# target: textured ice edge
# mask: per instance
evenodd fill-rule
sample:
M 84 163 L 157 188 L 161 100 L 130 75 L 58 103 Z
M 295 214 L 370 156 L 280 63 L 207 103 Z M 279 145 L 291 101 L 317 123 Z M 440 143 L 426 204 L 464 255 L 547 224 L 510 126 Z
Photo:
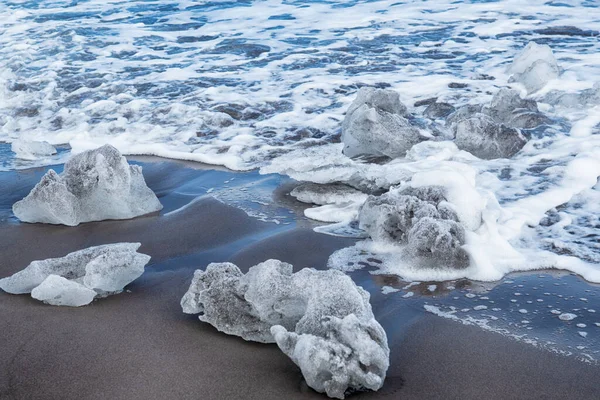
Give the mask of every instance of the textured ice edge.
M 75 307 L 89 304 L 94 298 L 103 297 L 121 292 L 125 286 L 133 281 L 143 274 L 145 265 L 149 262 L 150 256 L 136 252 L 142 244 L 138 243 L 117 243 L 91 247 L 70 253 L 64 257 L 35 261 L 31 262 L 26 268 L 8 277 L 0 279 L 0 288 L 6 292 L 13 294 L 20 294 L 31 293 L 32 297 L 51 305 L 71 306 Z
M 16 217 L 25 222 L 59 224 L 74 226 L 84 222 L 112 219 L 128 219 L 161 210 L 162 206 L 154 193 L 146 186 L 141 167 L 128 164 L 126 159 L 112 146 L 106 145 L 94 150 L 90 150 L 74 156 L 65 164 L 64 171 L 60 176 L 53 170 L 48 171 L 26 197 L 13 205 L 13 211 Z
M 382 387 L 389 364 L 389 349 L 385 332 L 373 315 L 367 292 L 353 282 L 347 275 L 335 270 L 318 271 L 307 267 L 294 274 L 292 265 L 276 260 L 269 260 L 250 268 L 247 274 L 243 274 L 236 265 L 229 263 L 212 263 L 204 270 L 196 270 L 189 289 L 180 302 L 185 313 L 200 314 L 199 319 L 212 325 L 224 333 L 239 336 L 247 340 L 269 343 L 273 342 L 299 366 L 309 386 L 332 397 L 343 399 L 346 394 L 366 389 L 377 390 Z

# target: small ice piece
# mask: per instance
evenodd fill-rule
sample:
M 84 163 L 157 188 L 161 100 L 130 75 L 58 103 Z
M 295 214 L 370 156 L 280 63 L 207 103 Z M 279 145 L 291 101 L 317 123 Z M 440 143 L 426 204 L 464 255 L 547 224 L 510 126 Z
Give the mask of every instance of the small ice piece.
M 56 149 L 49 143 L 45 141 L 31 141 L 22 139 L 18 139 L 11 143 L 11 150 L 16 154 L 16 158 L 27 160 L 35 160 L 43 157 L 47 157 L 53 155 L 57 153 Z
M 572 313 L 563 313 L 559 315 L 558 318 L 563 321 L 570 321 L 578 317 L 576 315 Z
M 57 275 L 49 275 L 42 283 L 31 291 L 31 296 L 36 299 L 51 305 L 77 307 L 91 303 L 95 297 L 97 293 L 93 290 L 81 284 Z
M 522 149 L 528 140 L 517 130 L 497 123 L 489 117 L 483 114 L 476 114 L 473 117 L 459 121 L 456 125 L 456 136 L 455 143 L 459 149 L 467 151 L 479 158 L 485 159 L 510 158 Z
M 518 91 L 506 88 L 501 88 L 494 96 L 490 104 L 482 109 L 482 113 L 486 114 L 497 122 L 506 125 L 507 127 L 521 129 L 531 129 L 543 124 L 551 122 L 545 115 L 539 112 L 537 104 L 534 100 L 528 99 L 522 99 Z
M 401 289 L 394 288 L 390 286 L 383 286 L 381 289 L 382 294 L 388 294 L 397 292 Z
M 428 291 L 433 292 L 437 289 L 437 285 L 430 285 L 427 287 Z
M 524 309 L 519 309 L 519 311 L 518 309 L 519 313 L 523 314 L 527 314 L 528 312 L 528 310 Z
M 575 325 L 579 328 L 586 328 L 587 325 L 583 323 L 579 323 Z
M 230 263 L 210 264 L 205 271 L 196 271 L 191 285 L 181 302 L 184 312 L 189 313 L 201 312 L 199 319 L 214 326 L 220 331 L 254 341 L 267 343 L 276 342 L 282 351 L 299 366 L 309 386 L 332 397 L 344 398 L 345 393 L 365 389 L 378 390 L 382 386 L 389 363 L 389 349 L 385 332 L 374 318 L 370 304 L 368 292 L 357 286 L 347 275 L 335 270 L 318 271 L 306 268 L 294 274 L 292 265 L 276 260 L 268 260 L 251 268 L 245 276 L 236 265 Z
M 540 45 L 534 42 L 529 42 L 523 50 L 514 58 L 513 62 L 509 68 L 508 72 L 512 74 L 523 74 L 535 61 L 542 60 L 548 63 L 556 65 L 557 63 L 556 59 L 551 49 L 548 45 Z
M 484 305 L 480 305 L 473 307 L 473 310 L 478 311 L 483 310 L 487 310 L 488 307 Z
M 398 93 L 391 90 L 364 87 L 359 90 L 356 98 L 349 108 L 342 124 L 342 141 L 344 145 L 343 153 L 349 157 L 364 155 L 371 156 L 385 156 L 393 158 L 404 156 L 411 147 L 425 139 L 417 128 L 413 126 L 404 116 L 407 108 L 401 103 Z
M 446 127 L 447 127 L 454 131 L 457 123 L 463 120 L 468 119 L 474 116 L 474 115 L 482 113 L 483 106 L 479 104 L 471 105 L 473 104 L 469 104 L 459 108 L 451 114 L 446 118 Z
M 578 331 L 578 333 L 581 337 L 586 338 L 588 334 L 587 332 L 583 331 Z
M 470 298 L 475 298 L 476 296 L 476 295 L 472 293 L 469 293 L 465 294 L 465 297 Z
M 342 184 L 327 184 L 323 185 L 311 183 L 303 183 L 293 189 L 289 194 L 301 202 L 320 205 L 333 204 L 343 204 L 351 202 L 365 202 L 367 195 L 358 190 Z
M 363 105 L 365 105 L 392 114 L 403 116 L 407 114 L 407 107 L 402 103 L 398 92 L 393 90 L 370 87 L 365 86 L 359 89 L 356 99 L 353 102 L 348 109 L 347 114 L 351 114 Z
M 410 291 L 411 292 L 408 292 L 401 297 L 405 298 L 409 298 L 413 296 L 414 296 L 414 292 Z
M 550 80 L 558 78 L 560 73 L 559 67 L 550 47 L 546 45 L 539 45 L 534 42 L 530 42 L 525 48 L 514 60 L 508 72 L 513 74 L 512 80 L 523 84 L 529 93 L 537 91 L 545 86 Z
M 140 167 L 128 164 L 125 158 L 112 146 L 106 145 L 97 149 L 84 152 L 73 157 L 65 164 L 64 172 L 60 175 L 50 169 L 27 196 L 13 205 L 13 211 L 16 217 L 25 222 L 36 222 L 74 226 L 83 222 L 113 219 L 127 219 L 161 210 L 162 206 L 154 193 L 146 185 Z
M 9 277 L 0 279 L 0 289 L 12 294 L 20 294 L 29 293 L 44 282 L 51 275 L 56 275 L 81 284 L 90 289 L 95 291 L 97 295 L 104 296 L 109 294 L 121 292 L 125 286 L 140 276 L 144 271 L 144 267 L 151 258 L 147 255 L 136 252 L 141 243 L 119 243 L 92 247 L 71 253 L 64 257 L 31 262 L 26 268 Z M 49 282 L 54 286 L 66 287 L 63 285 L 56 285 L 56 278 Z M 46 283 L 45 288 L 50 286 Z
M 435 119 L 444 118 L 456 111 L 455 107 L 448 103 L 442 102 L 436 102 L 431 104 L 424 110 L 424 116 L 431 119 Z

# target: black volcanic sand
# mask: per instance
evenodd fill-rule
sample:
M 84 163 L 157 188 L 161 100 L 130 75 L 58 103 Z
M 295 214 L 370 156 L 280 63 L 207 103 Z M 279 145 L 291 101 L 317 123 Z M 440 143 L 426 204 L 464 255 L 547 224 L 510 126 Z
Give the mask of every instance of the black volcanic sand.
M 127 221 L 110 221 L 84 224 L 75 228 L 17 223 L 10 215 L 10 204 L 24 196 L 43 174 L 44 169 L 0 174 L 0 276 L 7 276 L 23 268 L 32 260 L 63 256 L 69 252 L 97 244 L 125 241 L 142 242 L 141 251 L 153 257 L 143 276 L 128 287 L 127 291 L 80 308 L 47 306 L 25 295 L 16 296 L 0 293 L 0 330 L 2 334 L 0 357 L 0 399 L 293 399 L 326 398 L 307 387 L 298 368 L 273 345 L 252 343 L 217 332 L 213 327 L 181 312 L 179 302 L 189 284 L 194 268 L 204 268 L 208 262 L 233 261 L 244 270 L 261 261 L 274 257 L 292 263 L 298 268 L 310 266 L 322 268 L 333 251 L 351 245 L 353 240 L 315 234 L 308 223 L 297 217 L 297 223 L 284 226 L 259 221 L 234 208 L 207 197 L 174 214 L 164 215 L 175 207 L 166 200 L 183 184 L 200 176 L 208 180 L 221 172 L 189 168 L 179 163 L 154 163 L 145 165 L 145 173 L 150 187 L 156 191 L 166 207 L 166 212 Z M 378 281 L 365 273 L 351 276 L 371 292 L 374 313 L 387 331 L 391 352 L 391 365 L 385 387 L 380 392 L 352 395 L 356 399 L 396 398 L 407 399 L 600 399 L 600 368 L 546 351 L 470 326 L 465 326 L 406 306 L 395 297 L 382 295 Z

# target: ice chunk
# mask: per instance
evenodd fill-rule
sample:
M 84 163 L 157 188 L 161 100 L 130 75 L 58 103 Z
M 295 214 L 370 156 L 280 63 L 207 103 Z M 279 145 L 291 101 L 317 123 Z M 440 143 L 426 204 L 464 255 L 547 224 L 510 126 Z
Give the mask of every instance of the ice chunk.
M 324 222 L 345 222 L 354 220 L 357 216 L 358 210 L 367 197 L 367 195 L 358 190 L 342 184 L 334 184 L 322 185 L 311 183 L 306 183 L 298 186 L 292 190 L 290 194 L 298 200 L 302 202 L 320 205 L 321 207 L 306 208 L 303 213 L 309 218 Z
M 460 268 L 468 267 L 468 255 L 462 247 L 465 243 L 465 231 L 458 218 L 453 206 L 447 202 L 444 188 L 436 186 L 412 187 L 408 186 L 400 190 L 393 190 L 379 197 L 370 196 L 361 209 L 359 216 L 359 226 L 367 232 L 373 240 L 393 244 L 406 245 L 407 254 L 420 258 L 429 265 L 441 262 L 445 266 Z
M 144 267 L 151 258 L 145 254 L 137 253 L 140 243 L 118 243 L 92 247 L 71 253 L 64 257 L 31 262 L 26 268 L 9 277 L 0 279 L 0 288 L 8 293 L 17 294 L 29 293 L 41 285 L 50 275 L 55 275 L 84 286 L 101 296 L 119 292 L 128 284 L 139 277 L 144 272 Z M 81 292 L 79 287 L 63 284 L 54 279 L 44 285 L 41 289 L 61 288 L 65 289 L 74 288 Z M 47 290 L 40 293 L 48 293 Z
M 545 95 L 543 101 L 548 104 L 559 105 L 563 107 L 572 108 L 583 106 L 592 106 L 600 104 L 600 82 L 596 82 L 592 88 L 586 89 L 578 93 L 568 93 L 558 90 L 554 90 Z
M 363 201 L 366 199 L 367 195 L 358 190 L 343 184 L 332 184 L 322 185 L 311 183 L 303 183 L 293 189 L 289 194 L 301 202 L 320 205 L 333 204 L 342 204 L 357 201 Z
M 298 365 L 310 386 L 333 397 L 342 398 L 347 391 L 367 389 L 376 390 L 382 386 L 389 363 L 389 350 L 385 333 L 374 318 L 369 301 L 369 294 L 357 285 L 345 274 L 334 270 L 319 271 L 306 268 L 294 274 L 292 265 L 275 260 L 269 260 L 251 268 L 245 275 L 232 263 L 210 264 L 205 271 L 196 270 L 191 286 L 182 299 L 182 307 L 185 313 L 201 313 L 200 320 L 210 323 L 220 331 L 250 340 L 267 343 L 274 342 Z
M 492 118 L 497 122 L 512 128 L 531 129 L 543 124 L 547 124 L 551 121 L 538 110 L 537 104 L 534 100 L 521 98 L 518 91 L 505 88 L 501 88 L 494 96 L 490 104 L 483 108 L 482 112 Z
M 95 297 L 97 293 L 93 290 L 75 281 L 72 281 L 57 275 L 49 275 L 41 284 L 32 290 L 31 296 L 36 299 L 51 305 L 78 307 L 91 303 Z
M 522 74 L 537 61 L 541 60 L 553 65 L 557 65 L 557 62 L 551 49 L 548 45 L 540 45 L 534 42 L 529 42 L 525 48 L 514 58 L 513 62 L 509 68 L 508 72 L 512 74 Z
M 368 87 L 363 87 L 359 89 L 356 98 L 350 106 L 346 114 L 352 114 L 359 108 L 365 104 L 371 108 L 375 108 L 388 113 L 403 116 L 407 113 L 407 109 L 400 99 L 399 93 L 393 90 Z
M 358 390 L 379 390 L 382 386 L 389 363 L 387 360 L 389 356 L 383 330 L 376 322 L 370 324 L 359 321 L 353 313 L 341 319 L 332 317 L 321 322 L 329 333 L 327 338 L 309 334 L 298 334 L 294 332 L 289 332 L 281 326 L 272 326 L 271 331 L 280 349 L 287 355 L 299 366 L 308 385 L 319 392 L 325 393 L 330 397 L 343 399 L 347 393 L 351 393 Z
M 456 111 L 455 107 L 447 103 L 441 102 L 436 102 L 431 104 L 425 109 L 424 114 L 427 118 L 433 119 L 444 118 Z
M 113 293 L 122 291 L 125 286 L 133 281 L 143 274 L 145 265 L 150 261 L 150 256 L 129 250 L 119 251 L 105 252 L 98 255 L 86 264 L 83 280 L 85 286 L 98 291 L 100 293 L 104 292 Z M 140 247 L 136 243 L 136 250 Z
M 513 63 L 509 69 L 509 73 L 513 74 L 512 80 L 523 84 L 529 93 L 537 91 L 543 87 L 551 80 L 559 77 L 560 70 L 550 47 L 546 45 L 539 45 L 531 41 L 520 54 L 514 59 Z
M 35 160 L 44 157 L 50 156 L 57 153 L 56 149 L 49 143 L 45 141 L 31 141 L 25 140 L 19 139 L 21 140 L 15 140 L 11 145 L 11 150 L 15 153 L 17 158 L 27 160 Z
M 153 192 L 147 187 L 139 166 L 128 165 L 126 159 L 112 146 L 106 145 L 97 149 L 84 152 L 73 157 L 65 164 L 64 172 L 59 175 L 51 169 L 24 199 L 14 204 L 13 212 L 23 222 L 38 222 L 74 226 L 84 222 L 111 219 L 127 219 L 161 210 L 162 206 Z
M 453 220 L 437 219 L 426 217 L 418 220 L 411 229 L 408 234 L 408 251 L 413 255 L 421 258 L 430 259 L 435 262 L 441 261 L 444 266 L 451 266 L 455 268 L 466 268 L 469 264 L 468 254 L 462 247 L 465 243 L 465 231 L 463 227 Z
M 400 101 L 397 93 L 389 90 L 368 88 L 362 88 L 359 92 L 356 99 L 350 106 L 342 125 L 342 141 L 345 145 L 343 151 L 347 156 L 352 157 L 362 155 L 396 157 L 404 156 L 406 152 L 415 144 L 425 140 L 418 129 L 412 125 L 403 115 L 406 111 L 405 107 Z
M 459 122 L 466 119 L 473 117 L 473 116 L 482 112 L 482 108 L 483 106 L 479 104 L 473 105 L 466 105 L 459 108 L 451 114 L 446 118 L 446 126 L 454 130 L 455 125 Z
M 497 123 L 491 118 L 483 114 L 476 114 L 470 118 L 459 121 L 456 125 L 456 136 L 455 143 L 459 149 L 465 150 L 482 159 L 510 158 L 523 148 L 527 141 L 525 137 L 517 130 Z

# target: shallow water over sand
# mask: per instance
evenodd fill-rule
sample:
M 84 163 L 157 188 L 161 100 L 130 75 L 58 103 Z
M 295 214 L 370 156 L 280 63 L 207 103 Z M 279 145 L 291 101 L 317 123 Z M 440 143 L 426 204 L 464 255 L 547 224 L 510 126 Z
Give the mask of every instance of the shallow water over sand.
M 3 256 L 0 267 L 4 276 L 23 269 L 31 260 L 62 256 L 71 251 L 98 244 L 123 241 L 142 242 L 140 251 L 153 256 L 144 279 L 174 274 L 181 277 L 183 291 L 195 268 L 203 268 L 210 262 L 233 261 L 244 270 L 268 258 L 277 258 L 291 263 L 298 269 L 305 267 L 326 268 L 329 255 L 334 251 L 354 244 L 356 239 L 336 238 L 311 231 L 318 224 L 304 217 L 303 210 L 307 207 L 288 194 L 298 184 L 279 176 L 262 176 L 254 172 L 240 173 L 203 167 L 197 164 L 144 159 L 133 162 L 143 166 L 144 176 L 150 188 L 154 190 L 164 206 L 162 212 L 130 220 L 94 222 L 72 227 L 19 223 L 12 215 L 10 209 L 12 203 L 26 194 L 48 168 L 7 172 L 0 172 L 0 181 L 7 189 L 0 199 L 0 246 Z M 394 276 L 368 273 L 376 270 L 378 260 L 371 257 L 370 266 L 350 274 L 356 283 L 370 292 L 375 315 L 393 341 L 434 306 L 437 314 L 498 333 L 513 340 L 596 364 L 600 354 L 600 288 L 567 273 L 543 272 L 510 274 L 499 282 L 485 283 L 467 280 L 439 282 L 404 282 Z M 143 280 L 130 286 L 133 292 L 148 290 Z M 563 322 L 558 316 L 566 313 L 576 314 L 576 319 Z M 177 287 L 165 287 L 166 291 L 178 291 Z M 49 313 L 55 308 L 47 307 Z

